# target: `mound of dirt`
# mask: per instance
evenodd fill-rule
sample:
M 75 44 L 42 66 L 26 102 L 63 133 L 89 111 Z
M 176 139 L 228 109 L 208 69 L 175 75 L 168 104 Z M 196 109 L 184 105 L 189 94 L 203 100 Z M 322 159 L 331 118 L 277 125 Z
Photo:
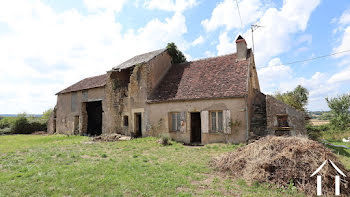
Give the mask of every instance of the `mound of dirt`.
M 318 175 L 322 175 L 322 195 L 335 195 L 335 177 L 338 173 L 332 166 L 329 160 L 333 162 L 346 176 L 350 176 L 350 172 L 346 170 L 344 166 L 331 151 L 320 143 L 301 137 L 287 137 L 267 136 L 248 145 L 240 148 L 236 152 L 231 152 L 213 159 L 210 163 L 211 166 L 218 170 L 232 175 L 237 178 L 243 178 L 249 183 L 256 181 L 261 183 L 265 182 L 275 184 L 282 187 L 287 187 L 292 183 L 295 187 L 309 195 L 316 195 L 316 180 Z M 348 186 L 350 179 L 339 174 L 340 179 L 341 195 L 350 196 L 350 189 Z M 309 177 L 327 160 L 328 162 L 316 176 Z
M 122 135 L 120 134 L 106 134 L 98 136 L 97 136 L 92 139 L 92 141 L 101 141 L 105 142 L 122 141 L 127 141 L 133 139 L 129 136 Z

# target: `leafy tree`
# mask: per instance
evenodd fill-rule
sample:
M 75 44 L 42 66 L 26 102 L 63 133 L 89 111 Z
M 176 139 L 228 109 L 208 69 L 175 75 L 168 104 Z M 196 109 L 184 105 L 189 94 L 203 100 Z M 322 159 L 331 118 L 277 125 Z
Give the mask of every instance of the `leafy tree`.
M 350 121 L 350 111 L 349 113 L 350 105 L 350 96 L 349 94 L 345 94 L 334 98 L 325 98 L 325 99 L 327 102 L 328 106 L 331 110 L 332 117 L 330 123 L 331 121 L 331 125 L 338 129 L 344 129 L 349 125 Z
M 330 112 L 324 112 L 317 118 L 320 120 L 331 120 L 332 118 L 332 113 Z
M 172 63 L 175 64 L 186 62 L 186 58 L 183 53 L 179 50 L 178 49 L 176 45 L 174 44 L 176 43 L 170 42 L 172 43 L 168 43 L 167 47 L 166 47 L 168 51 L 168 53 L 172 58 Z
M 308 97 L 309 93 L 308 90 L 300 85 L 299 85 L 292 91 L 288 91 L 285 93 L 277 93 L 273 96 L 277 99 L 295 108 L 296 109 L 303 111 L 305 111 L 305 106 L 307 105 L 308 101 Z
M 52 112 L 53 112 L 53 109 L 51 108 L 43 112 L 43 114 L 41 118 L 42 122 L 43 122 L 47 123 L 50 117 Z

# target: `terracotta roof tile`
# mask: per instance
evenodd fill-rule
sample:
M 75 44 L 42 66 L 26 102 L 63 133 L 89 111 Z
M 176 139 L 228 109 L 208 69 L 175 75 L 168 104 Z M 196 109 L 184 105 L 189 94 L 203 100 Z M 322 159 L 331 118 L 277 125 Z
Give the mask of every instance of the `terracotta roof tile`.
M 222 56 L 174 65 L 172 67 L 168 72 L 152 95 L 148 101 L 153 102 L 168 101 L 183 100 L 201 99 L 214 98 L 239 97 L 247 95 L 247 72 L 249 60 L 240 61 L 236 62 L 236 54 L 230 54 L 228 55 Z
M 77 91 L 94 88 L 101 87 L 105 86 L 107 77 L 107 74 L 106 74 L 101 75 L 92 77 L 86 78 L 76 83 L 61 91 L 56 94 L 59 94 L 71 92 Z

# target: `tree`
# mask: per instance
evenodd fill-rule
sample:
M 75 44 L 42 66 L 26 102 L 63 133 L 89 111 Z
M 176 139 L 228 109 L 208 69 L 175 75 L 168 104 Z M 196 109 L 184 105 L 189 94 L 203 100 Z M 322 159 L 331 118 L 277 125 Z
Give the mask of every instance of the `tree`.
M 167 47 L 166 47 L 168 51 L 168 53 L 172 58 L 172 63 L 175 64 L 186 62 L 186 58 L 180 50 L 178 50 L 177 45 L 176 47 L 175 43 L 171 42 L 172 43 L 168 43 Z
M 50 117 L 52 112 L 53 112 L 53 109 L 51 108 L 43 112 L 43 114 L 41 118 L 42 121 L 46 123 L 47 123 Z
M 328 106 L 331 110 L 332 117 L 330 123 L 331 121 L 331 125 L 338 129 L 344 129 L 349 125 L 350 121 L 350 111 L 349 113 L 350 105 L 350 94 L 346 94 L 333 98 L 325 98 L 325 99 L 327 102 Z
M 296 109 L 303 111 L 305 111 L 305 106 L 307 105 L 308 101 L 308 97 L 309 93 L 308 90 L 300 85 L 299 85 L 292 91 L 288 91 L 285 93 L 277 93 L 273 96 L 277 99 L 295 108 Z

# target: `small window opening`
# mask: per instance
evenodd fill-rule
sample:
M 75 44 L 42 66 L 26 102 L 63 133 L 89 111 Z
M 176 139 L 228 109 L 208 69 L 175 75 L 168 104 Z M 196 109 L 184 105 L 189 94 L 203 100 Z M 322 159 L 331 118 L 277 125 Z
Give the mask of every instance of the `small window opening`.
M 123 119 L 123 125 L 125 126 L 129 126 L 129 123 L 128 116 L 124 116 Z

